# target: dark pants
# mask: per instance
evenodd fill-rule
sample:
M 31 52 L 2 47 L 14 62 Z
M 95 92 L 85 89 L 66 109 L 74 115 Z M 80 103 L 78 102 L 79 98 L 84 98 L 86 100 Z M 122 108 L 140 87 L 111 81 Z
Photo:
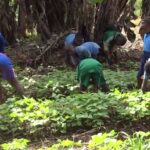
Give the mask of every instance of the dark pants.
M 146 62 L 150 57 L 150 52 L 145 52 L 142 54 L 141 61 L 141 65 L 137 75 L 137 78 L 141 78 L 141 77 L 144 73 L 144 67 Z

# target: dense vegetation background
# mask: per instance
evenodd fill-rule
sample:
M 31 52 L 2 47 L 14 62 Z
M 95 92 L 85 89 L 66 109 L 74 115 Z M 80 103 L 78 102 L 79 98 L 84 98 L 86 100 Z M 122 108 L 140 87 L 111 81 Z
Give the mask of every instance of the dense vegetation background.
M 94 39 L 97 40 L 101 37 L 104 29 L 109 23 L 117 24 L 119 23 L 126 31 L 128 36 L 132 36 L 131 33 L 131 29 L 134 25 L 129 21 L 136 18 L 135 14 L 139 16 L 143 11 L 142 16 L 149 15 L 149 1 L 147 0 L 87 0 L 61 0 L 57 1 L 53 0 L 41 0 L 43 1 L 38 0 L 34 1 L 35 0 L 2 0 L 0 3 L 0 18 L 1 20 L 0 25 L 0 29 L 4 34 L 10 42 L 13 42 L 17 39 L 28 36 L 32 34 L 36 34 L 40 35 L 43 40 L 47 40 L 51 37 L 52 33 L 58 33 L 62 32 L 67 31 L 73 28 L 76 29 L 80 28 L 81 25 L 86 25 L 90 37 L 94 33 Z M 140 9 L 142 5 L 142 10 Z

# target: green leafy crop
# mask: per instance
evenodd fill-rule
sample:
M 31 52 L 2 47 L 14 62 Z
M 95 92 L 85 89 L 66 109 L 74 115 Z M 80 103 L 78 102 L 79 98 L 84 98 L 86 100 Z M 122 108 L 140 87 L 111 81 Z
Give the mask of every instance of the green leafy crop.
M 0 143 L 5 143 L 4 137 L 25 137 L 40 137 L 49 134 L 54 134 L 59 133 L 63 134 L 80 129 L 89 129 L 94 128 L 99 129 L 103 129 L 113 125 L 113 129 L 117 127 L 119 123 L 123 124 L 129 128 L 127 124 L 131 124 L 134 122 L 143 120 L 143 124 L 150 121 L 150 93 L 143 94 L 140 90 L 136 90 L 135 83 L 136 71 L 122 71 L 118 69 L 114 71 L 107 69 L 104 73 L 106 80 L 110 87 L 110 93 L 105 93 L 101 92 L 95 93 L 90 92 L 90 88 L 87 93 L 80 94 L 78 88 L 79 86 L 74 72 L 65 70 L 59 71 L 60 70 L 49 71 L 46 73 L 37 73 L 33 70 L 28 72 L 27 71 L 19 73 L 19 78 L 24 85 L 27 97 L 21 99 L 14 95 L 14 91 L 10 90 L 8 93 L 8 98 L 6 102 L 0 106 Z M 117 139 L 117 133 L 113 132 L 109 133 L 102 133 L 92 138 L 93 140 L 98 142 L 102 140 L 102 145 L 99 143 L 94 145 L 92 141 L 89 142 L 88 146 L 94 149 L 99 149 L 99 145 L 100 145 L 107 149 L 118 149 L 123 146 L 130 146 L 132 142 L 139 142 L 144 140 L 139 136 L 135 135 L 135 134 L 131 137 L 124 135 L 126 139 L 123 141 Z M 70 149 L 77 145 L 74 142 L 68 141 L 63 142 L 59 142 L 57 146 L 62 148 L 64 143 L 70 145 Z M 7 83 L 4 88 L 10 89 Z M 10 143 L 4 145 L 6 149 L 10 144 Z M 27 73 L 25 77 L 23 75 Z M 134 135 L 136 138 L 134 141 Z M 139 140 L 136 139 L 139 137 Z
M 15 139 L 11 142 L 2 144 L 1 146 L 2 150 L 27 150 L 28 148 L 28 146 L 29 140 L 25 139 Z

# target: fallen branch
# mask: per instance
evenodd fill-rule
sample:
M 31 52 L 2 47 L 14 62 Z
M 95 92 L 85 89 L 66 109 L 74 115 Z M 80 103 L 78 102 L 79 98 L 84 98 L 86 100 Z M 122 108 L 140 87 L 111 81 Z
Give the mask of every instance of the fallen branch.
M 98 129 L 92 129 L 92 130 L 84 132 L 85 133 L 75 134 L 77 135 L 72 135 L 73 140 L 74 139 L 77 139 L 83 137 L 87 137 L 87 135 L 91 135 L 97 133 L 98 131 Z
M 38 60 L 39 62 L 42 58 L 43 57 L 48 54 L 47 53 L 49 50 L 50 54 L 49 56 L 51 57 L 51 53 L 52 51 L 51 50 L 55 48 L 59 41 L 65 37 L 69 32 L 64 32 L 66 33 L 61 33 L 58 37 L 57 35 L 56 41 L 55 39 L 52 43 L 53 38 L 52 40 L 50 39 L 49 41 L 51 42 L 47 42 L 49 43 L 45 46 L 47 47 L 44 47 L 40 55 L 39 55 L 35 58 L 34 62 L 35 66 Z

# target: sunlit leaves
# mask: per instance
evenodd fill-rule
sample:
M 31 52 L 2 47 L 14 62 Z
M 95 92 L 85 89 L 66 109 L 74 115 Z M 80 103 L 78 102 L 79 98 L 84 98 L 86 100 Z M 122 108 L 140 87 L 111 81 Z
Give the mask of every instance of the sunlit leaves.
M 23 139 L 15 139 L 11 142 L 2 144 L 1 146 L 2 150 L 27 150 L 28 146 L 29 140 L 25 139 L 21 138 Z

